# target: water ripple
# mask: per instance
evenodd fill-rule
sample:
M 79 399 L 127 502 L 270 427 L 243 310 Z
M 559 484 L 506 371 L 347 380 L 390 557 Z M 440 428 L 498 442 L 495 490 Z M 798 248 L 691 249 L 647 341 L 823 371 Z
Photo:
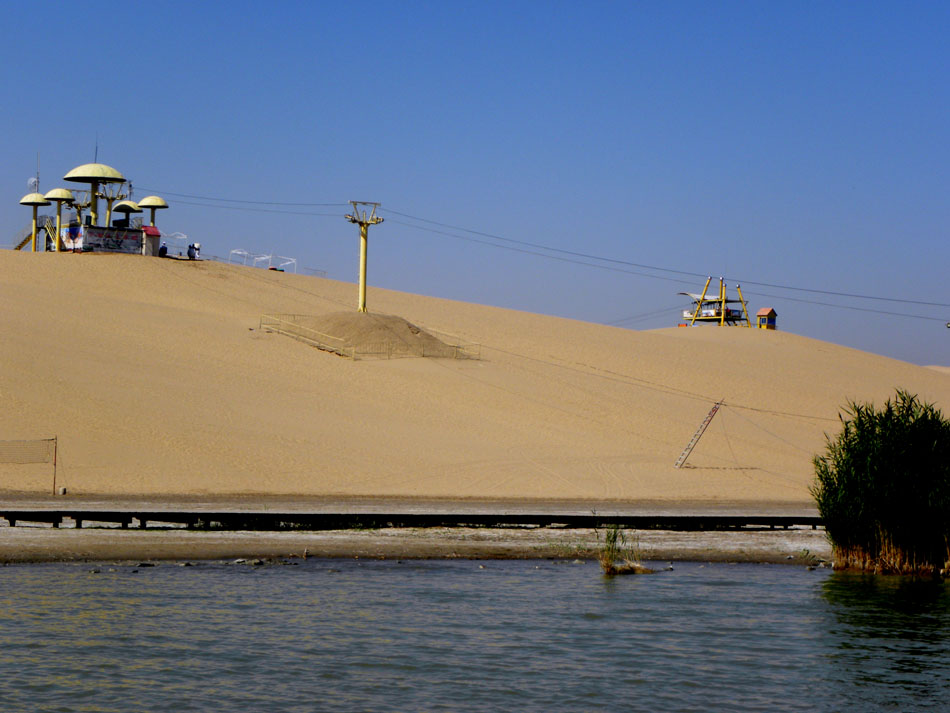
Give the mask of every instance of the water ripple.
M 575 711 L 656 710 L 671 711 L 940 710 L 950 694 L 950 590 L 946 585 L 759 565 L 678 565 L 675 571 L 652 576 L 605 579 L 593 564 L 551 567 L 547 562 L 504 562 L 432 561 L 411 563 L 308 560 L 297 567 L 165 566 L 143 569 L 104 565 L 93 575 L 88 565 L 41 565 L 0 567 L 0 696 L 4 711 L 312 711 L 316 710 Z

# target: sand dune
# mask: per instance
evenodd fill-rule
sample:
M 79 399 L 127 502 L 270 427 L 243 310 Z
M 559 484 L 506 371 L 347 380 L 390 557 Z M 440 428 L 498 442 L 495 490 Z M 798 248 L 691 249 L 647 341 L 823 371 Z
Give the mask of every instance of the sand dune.
M 258 328 L 261 314 L 279 312 L 321 316 L 355 308 L 357 287 L 347 283 L 221 264 L 98 254 L 36 254 L 0 251 L 0 298 L 3 304 L 0 349 L 0 440 L 59 436 L 61 482 L 73 493 L 343 495 L 458 498 L 666 499 L 807 502 L 812 455 L 823 447 L 825 431 L 836 432 L 838 408 L 848 399 L 882 401 L 901 386 L 948 410 L 950 386 L 946 373 L 782 332 L 709 327 L 641 332 L 370 288 L 370 312 L 397 315 L 414 324 L 481 344 L 481 360 L 428 359 L 348 360 Z M 49 467 L 0 465 L 0 490 L 40 491 L 50 488 Z M 672 465 L 714 402 L 723 397 L 725 405 L 682 470 Z

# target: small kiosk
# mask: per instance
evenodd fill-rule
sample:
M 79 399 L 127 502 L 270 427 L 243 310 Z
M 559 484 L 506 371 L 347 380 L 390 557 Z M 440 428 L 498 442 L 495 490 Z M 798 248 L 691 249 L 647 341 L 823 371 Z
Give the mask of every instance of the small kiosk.
M 156 226 L 142 226 L 143 238 L 142 254 L 146 256 L 158 256 L 161 237 L 161 233 Z
M 776 330 L 777 326 L 776 325 L 777 314 L 775 310 L 770 307 L 759 309 L 756 315 L 756 326 L 761 329 Z

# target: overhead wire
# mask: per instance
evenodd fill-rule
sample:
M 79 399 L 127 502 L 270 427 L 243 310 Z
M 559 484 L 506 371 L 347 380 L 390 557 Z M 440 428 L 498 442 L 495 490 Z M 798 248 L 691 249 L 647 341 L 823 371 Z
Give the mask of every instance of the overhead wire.
M 812 453 L 781 437 L 760 425 L 736 412 L 738 417 L 783 443 L 810 456 Z M 732 404 L 724 404 L 724 406 L 728 406 L 735 408 Z M 836 420 L 834 419 L 825 419 L 828 420 Z
M 494 239 L 528 246 L 558 253 L 616 264 L 695 277 L 706 278 L 705 274 L 662 267 L 562 249 L 531 242 L 519 240 L 495 234 L 478 231 L 410 215 L 388 208 L 381 207 L 380 210 L 414 220 Z M 950 303 L 944 303 L 919 300 L 844 292 L 739 279 L 730 277 L 746 284 L 779 289 L 852 298 L 941 307 L 950 307 Z
M 603 265 L 557 255 L 553 255 L 526 249 L 505 245 L 501 245 L 476 238 L 454 234 L 449 232 L 394 220 L 390 222 L 415 229 L 456 238 L 462 240 L 486 245 L 514 252 L 542 257 L 552 260 L 581 265 L 609 271 L 635 275 L 682 284 L 694 284 L 682 279 L 668 277 L 615 267 L 610 265 Z
M 682 309 L 682 306 L 678 304 L 673 306 L 638 314 L 632 316 L 604 322 L 608 326 L 618 326 L 624 323 L 628 323 L 637 322 L 657 316 Z
M 275 286 L 309 295 L 330 303 L 342 306 L 347 306 L 349 302 L 325 296 L 321 294 L 284 281 L 276 282 L 268 277 L 267 271 L 260 270 L 261 274 L 257 275 L 253 270 L 247 274 L 247 276 L 260 282 L 264 282 L 271 286 Z
M 605 373 L 581 369 L 553 361 L 530 356 L 504 349 L 483 342 L 482 347 L 491 350 L 532 361 L 598 378 L 669 394 L 709 403 L 718 400 L 708 395 L 637 377 L 607 370 L 601 370 Z M 832 418 L 756 407 L 730 402 L 730 406 L 735 409 L 739 409 L 779 416 L 819 421 L 827 421 L 831 422 L 837 420 Z
M 693 284 L 682 279 L 653 274 L 607 265 L 593 263 L 578 259 L 543 253 L 532 250 L 494 243 L 477 238 L 455 234 L 450 232 L 395 220 L 391 222 L 418 230 L 447 236 L 462 240 L 486 245 L 514 252 L 542 257 L 552 260 L 586 266 L 608 271 L 634 275 L 681 284 Z M 945 322 L 945 318 L 889 311 L 806 299 L 787 296 L 773 295 L 757 292 L 751 292 L 747 294 L 822 306 L 884 315 L 908 317 L 925 320 Z M 624 318 L 605 322 L 609 325 L 617 325 L 631 318 Z M 675 309 L 675 307 L 656 311 L 657 314 Z
M 623 383 L 627 385 L 698 400 L 709 401 L 710 398 L 701 394 L 636 377 L 609 372 L 604 374 L 589 370 L 583 370 L 547 359 L 541 359 L 484 344 L 483 347 L 523 359 L 597 378 Z M 810 420 L 822 420 L 833 421 L 833 419 L 803 414 L 798 414 L 729 403 L 732 409 L 740 409 L 774 415 L 795 417 Z M 517 394 L 496 384 L 490 385 L 523 398 L 538 402 L 546 407 L 562 411 L 572 416 L 591 420 L 589 415 L 576 413 L 550 403 L 532 399 L 525 394 Z M 737 413 L 742 418 L 774 438 L 802 452 L 807 452 L 767 429 Z M 333 302 L 338 302 L 311 291 L 282 282 L 275 285 L 292 289 Z M 670 445 L 665 441 L 640 433 L 640 437 Z M 737 467 L 739 462 L 726 435 L 728 446 Z M 485 381 L 468 374 L 463 374 L 477 381 Z
M 810 452 L 792 443 L 735 411 L 737 409 L 753 411 L 771 415 L 790 416 L 816 421 L 835 421 L 830 418 L 783 412 L 729 403 L 730 408 L 741 418 L 773 438 L 811 457 Z M 594 377 L 605 378 L 632 386 L 663 392 L 665 389 L 631 383 L 625 379 L 617 379 L 590 371 L 586 371 L 548 360 L 536 358 L 483 344 L 481 345 L 486 348 L 513 356 Z M 608 425 L 599 419 L 567 410 L 561 407 L 539 401 L 476 377 L 465 372 L 463 375 L 473 380 L 485 383 L 506 392 L 544 405 L 582 419 Z M 723 434 L 733 458 L 733 467 L 742 470 L 758 470 L 769 474 L 781 480 L 797 484 L 798 480 L 788 475 L 757 466 L 746 468 L 740 465 L 723 425 Z M 639 432 L 636 436 L 667 446 L 674 445 L 668 441 Z M 727 459 L 711 455 L 710 458 L 728 464 Z M 672 391 L 681 391 L 678 395 L 687 396 L 688 392 L 669 387 Z M 708 397 L 696 395 L 700 400 L 709 401 Z
M 566 250 L 528 241 L 524 241 L 422 218 L 386 208 L 380 210 L 412 220 L 471 234 L 461 235 L 396 220 L 391 222 L 407 227 L 511 251 L 585 266 L 679 283 L 687 283 L 681 278 L 675 278 L 616 267 L 623 266 L 668 273 L 677 275 L 703 278 L 704 274 L 621 260 L 582 252 Z M 347 203 L 300 203 L 230 199 L 186 194 L 143 188 L 143 190 L 184 198 L 223 203 L 238 203 L 243 205 L 218 205 L 179 200 L 182 204 L 223 209 L 310 216 L 339 217 L 339 213 L 329 213 L 283 210 L 282 207 L 345 207 Z M 589 375 L 687 398 L 711 401 L 711 397 L 668 385 L 622 374 L 610 376 L 520 354 L 488 345 L 482 345 L 487 348 L 514 356 Z M 790 285 L 744 280 L 749 285 L 814 294 L 934 307 L 950 307 L 950 303 L 945 303 L 799 287 Z M 760 296 L 843 309 L 942 322 L 942 318 L 838 304 L 807 299 L 751 292 Z M 730 403 L 732 409 L 813 420 L 835 421 L 831 418 L 794 413 Z M 679 308 L 669 307 L 651 312 L 611 321 L 611 325 L 644 319 Z M 740 417 L 774 438 L 802 452 L 806 451 L 737 413 Z M 511 244 L 507 245 L 471 237 L 472 235 Z M 738 463 L 731 445 L 726 437 L 733 458 Z M 315 293 L 300 289 L 313 296 L 323 297 Z M 249 206 L 275 206 L 267 208 Z
M 266 201 L 212 197 L 173 192 L 154 188 L 139 187 L 141 191 L 158 193 L 175 197 L 235 203 L 281 206 L 326 207 L 339 206 L 344 207 L 350 204 L 343 202 L 312 203 L 310 202 L 288 202 Z
M 692 284 L 681 278 L 673 278 L 641 271 L 647 270 L 695 278 L 708 277 L 701 273 L 669 268 L 583 252 L 564 249 L 437 221 L 381 206 L 380 211 L 415 221 L 469 234 L 463 235 L 391 219 L 391 222 L 407 227 L 511 251 L 612 271 L 685 284 Z M 190 202 L 183 200 L 177 201 L 189 205 L 236 210 L 323 217 L 335 217 L 340 214 L 308 211 L 291 211 L 274 208 L 252 208 L 247 206 L 306 207 L 346 207 L 346 202 L 285 202 L 213 197 L 141 187 L 141 190 L 159 193 L 171 196 L 223 203 L 235 203 L 243 205 L 220 205 Z M 856 299 L 934 307 L 950 307 L 949 303 L 838 291 L 751 280 L 736 280 L 748 285 L 798 292 Z M 885 315 L 944 322 L 945 318 L 884 310 L 778 295 L 752 292 L 760 296 L 828 307 Z M 508 244 L 477 239 L 473 235 Z M 629 319 L 619 319 L 608 323 L 615 324 Z M 630 270 L 615 266 L 633 267 L 639 270 Z
M 581 369 L 553 361 L 530 356 L 488 344 L 482 343 L 481 347 L 512 356 L 585 375 L 669 394 L 706 402 L 711 402 L 717 400 L 707 395 L 630 375 L 618 373 L 607 370 L 603 373 Z M 730 407 L 779 416 L 810 420 L 829 421 L 836 420 L 830 418 L 805 414 L 767 409 L 740 404 L 730 403 Z M 325 297 L 317 293 L 286 283 L 278 283 L 283 287 L 314 296 L 334 303 L 343 304 L 336 300 Z
M 387 208 L 380 207 L 380 212 L 387 212 L 417 221 L 429 223 L 443 227 L 510 243 L 522 245 L 570 256 L 588 259 L 592 259 L 608 263 L 672 273 L 692 277 L 707 277 L 698 273 L 643 264 L 585 253 L 556 248 L 537 243 L 510 238 L 498 235 L 451 225 L 413 216 Z M 401 224 L 422 229 L 422 226 L 413 226 L 409 224 L 403 223 Z M 452 237 L 462 237 L 454 235 Z
M 731 441 L 728 436 L 725 425 L 724 419 L 720 416 L 719 423 L 721 428 L 722 434 L 734 461 L 736 466 L 739 467 L 740 465 L 739 461 L 732 446 Z M 721 405 L 725 405 L 724 400 Z
M 296 211 L 262 208 L 244 206 L 222 205 L 210 204 L 184 200 L 178 200 L 177 203 L 187 205 L 191 205 L 209 208 L 252 212 L 275 213 L 287 215 L 315 216 L 336 217 L 342 217 L 342 215 L 337 213 L 329 213 L 305 211 Z
M 945 322 L 945 318 L 882 310 L 857 306 L 853 305 L 843 305 L 839 304 L 786 296 L 772 295 L 755 291 L 746 294 L 762 297 L 785 300 L 796 302 L 856 311 L 893 316 L 897 316 L 925 320 Z

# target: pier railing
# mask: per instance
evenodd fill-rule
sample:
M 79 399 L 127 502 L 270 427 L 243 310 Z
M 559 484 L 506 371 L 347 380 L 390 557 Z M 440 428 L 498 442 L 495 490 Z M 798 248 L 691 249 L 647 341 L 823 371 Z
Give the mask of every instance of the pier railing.
M 638 530 L 657 530 L 687 532 L 718 531 L 767 531 L 797 529 L 816 529 L 824 525 L 819 516 L 717 515 L 622 515 L 543 513 L 471 513 L 355 512 L 344 513 L 215 511 L 195 510 L 176 511 L 110 510 L 72 508 L 56 509 L 32 509 L 4 508 L 0 505 L 0 517 L 11 526 L 29 523 L 41 523 L 57 528 L 64 525 L 80 528 L 87 524 L 127 528 L 170 527 L 246 531 L 381 529 L 388 528 L 430 528 L 593 529 L 613 526 Z
M 357 359 L 354 347 L 347 347 L 343 339 L 316 330 L 299 323 L 302 318 L 306 319 L 307 315 L 292 314 L 264 314 L 260 320 L 260 329 L 262 330 L 286 335 L 309 344 L 325 351 L 329 351 L 351 359 Z

